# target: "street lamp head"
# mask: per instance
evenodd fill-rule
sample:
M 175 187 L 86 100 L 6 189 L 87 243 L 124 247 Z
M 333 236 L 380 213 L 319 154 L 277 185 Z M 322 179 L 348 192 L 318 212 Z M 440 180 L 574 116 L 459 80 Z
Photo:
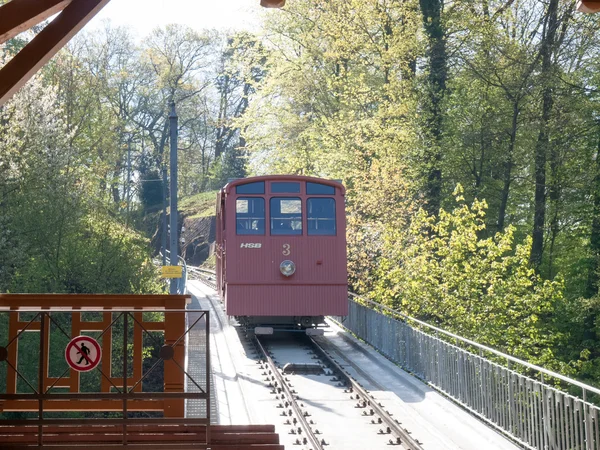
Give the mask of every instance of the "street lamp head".
M 262 7 L 269 8 L 282 8 L 285 4 L 285 0 L 261 0 L 260 4 Z
M 585 0 L 579 0 L 576 5 L 577 11 L 585 13 L 595 13 L 600 12 L 600 1 L 596 0 L 595 1 Z

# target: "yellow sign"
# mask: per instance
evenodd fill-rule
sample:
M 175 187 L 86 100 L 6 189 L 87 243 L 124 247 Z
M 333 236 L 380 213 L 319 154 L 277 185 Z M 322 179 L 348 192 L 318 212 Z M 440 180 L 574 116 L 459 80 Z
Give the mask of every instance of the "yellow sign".
M 162 266 L 162 275 L 161 273 L 162 278 L 182 278 L 182 266 Z

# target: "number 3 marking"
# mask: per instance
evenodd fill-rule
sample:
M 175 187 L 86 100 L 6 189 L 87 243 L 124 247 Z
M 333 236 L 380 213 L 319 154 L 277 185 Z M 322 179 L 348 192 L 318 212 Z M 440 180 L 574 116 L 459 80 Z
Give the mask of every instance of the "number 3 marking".
M 283 249 L 284 249 L 282 253 L 285 257 L 286 256 L 290 255 L 291 251 L 290 250 L 290 244 L 283 244 Z

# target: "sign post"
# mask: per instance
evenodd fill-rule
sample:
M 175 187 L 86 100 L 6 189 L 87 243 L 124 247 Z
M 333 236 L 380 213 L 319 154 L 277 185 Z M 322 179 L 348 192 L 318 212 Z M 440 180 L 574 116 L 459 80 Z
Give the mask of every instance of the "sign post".
M 177 151 L 178 129 L 178 117 L 175 108 L 175 103 L 171 102 L 171 111 L 169 115 L 170 125 L 170 252 L 169 257 L 171 266 L 178 266 L 178 218 L 177 195 L 177 185 L 178 181 L 177 172 Z M 171 278 L 170 287 L 170 294 L 178 294 L 178 280 Z
M 66 347 L 65 352 L 65 357 L 66 361 L 71 368 L 79 372 L 87 372 L 97 367 L 101 359 L 101 348 L 96 340 L 88 336 L 78 336 L 71 340 Z

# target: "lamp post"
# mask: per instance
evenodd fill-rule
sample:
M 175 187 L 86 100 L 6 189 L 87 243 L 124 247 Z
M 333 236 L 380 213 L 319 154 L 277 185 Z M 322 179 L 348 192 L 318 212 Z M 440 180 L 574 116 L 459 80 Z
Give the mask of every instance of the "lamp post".
M 162 196 L 163 205 L 162 224 L 161 244 L 162 254 L 162 265 L 165 266 L 167 265 L 166 261 L 167 245 L 167 234 L 168 230 L 167 221 L 167 182 L 168 182 L 166 165 L 163 162 L 162 173 L 162 187 L 163 191 Z
M 178 219 L 177 196 L 177 161 L 178 117 L 175 110 L 175 103 L 172 102 L 169 116 L 170 126 L 170 265 L 174 266 L 178 264 Z M 170 284 L 170 294 L 177 294 L 177 289 L 178 279 L 172 278 Z

